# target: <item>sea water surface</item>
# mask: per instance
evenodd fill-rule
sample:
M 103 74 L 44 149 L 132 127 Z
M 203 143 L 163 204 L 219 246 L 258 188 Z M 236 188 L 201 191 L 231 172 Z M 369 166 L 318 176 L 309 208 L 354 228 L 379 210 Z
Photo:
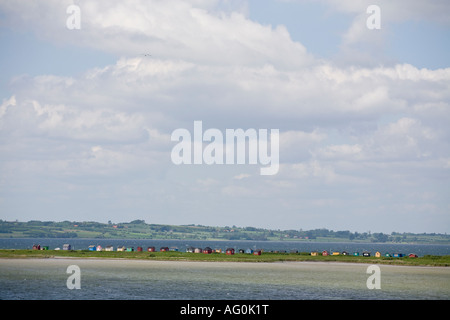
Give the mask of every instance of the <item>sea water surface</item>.
M 21 299 L 34 300 L 42 299 L 51 300 L 76 299 L 103 300 L 111 299 L 142 300 L 197 300 L 201 299 L 214 300 L 317 300 L 340 299 L 352 300 L 417 299 L 450 299 L 450 268 L 442 267 L 414 267 L 379 265 L 381 289 L 369 289 L 366 282 L 371 275 L 367 273 L 368 264 L 360 264 L 324 262 L 285 262 L 265 263 L 170 261 L 159 261 L 107 259 L 50 258 L 48 259 L 0 259 L 0 299 L 7 300 Z M 80 289 L 68 289 L 67 282 L 72 273 L 67 274 L 67 267 L 77 265 L 80 271 Z
M 104 300 L 108 299 L 147 300 L 157 299 L 166 300 L 198 299 L 219 300 L 235 299 L 258 300 L 293 300 L 362 299 L 366 300 L 401 299 L 450 299 L 450 267 L 423 267 L 379 265 L 381 289 L 368 289 L 367 282 L 372 273 L 367 273 L 368 264 L 360 264 L 325 262 L 281 262 L 267 263 L 168 261 L 155 261 L 111 259 L 50 258 L 46 259 L 0 259 L 0 299 L 44 299 L 49 300 L 77 299 Z M 266 250 L 296 250 L 306 252 L 313 250 L 391 252 L 444 255 L 450 252 L 448 245 L 413 245 L 399 244 L 292 242 L 278 241 L 194 241 L 172 240 L 117 240 L 95 239 L 1 239 L 0 248 L 30 249 L 33 244 L 47 245 L 52 249 L 69 242 L 75 249 L 86 249 L 91 244 L 104 246 L 108 245 L 143 246 L 158 246 L 178 247 L 181 252 L 189 246 L 219 248 L 256 248 Z M 71 264 L 79 267 L 81 289 L 71 289 L 67 288 L 67 281 L 72 274 L 66 271 Z

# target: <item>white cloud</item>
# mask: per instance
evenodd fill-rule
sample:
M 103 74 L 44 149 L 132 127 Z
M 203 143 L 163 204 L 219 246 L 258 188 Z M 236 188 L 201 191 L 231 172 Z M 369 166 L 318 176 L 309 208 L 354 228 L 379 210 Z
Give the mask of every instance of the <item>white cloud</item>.
M 291 40 L 289 33 L 283 26 L 272 27 L 260 25 L 246 18 L 245 14 L 237 11 L 222 11 L 217 3 L 204 3 L 176 0 L 165 3 L 160 1 L 144 1 L 138 0 L 131 2 L 109 1 L 81 1 L 77 3 L 81 10 L 81 29 L 75 32 L 65 29 L 65 10 L 69 2 L 59 1 L 48 1 L 35 5 L 5 1 L 0 8 L 7 13 L 9 24 L 29 29 L 38 29 L 38 33 L 53 41 L 87 46 L 123 56 L 134 56 L 144 53 L 151 53 L 153 57 L 180 60 L 206 64 L 231 65 L 259 65 L 268 63 L 290 68 L 304 66 L 311 62 L 312 58 L 301 44 Z M 216 5 L 220 11 L 213 10 Z M 48 17 L 44 22 L 41 17 Z
M 448 129 L 450 92 L 450 68 L 436 70 L 422 69 L 406 64 L 368 68 L 339 66 L 330 61 L 319 61 L 310 55 L 302 44 L 293 41 L 285 27 L 264 26 L 248 19 L 245 12 L 232 10 L 220 12 L 221 2 L 137 1 L 125 3 L 120 1 L 79 2 L 82 12 L 82 30 L 70 31 L 65 28 L 65 8 L 69 2 L 49 1 L 41 4 L 4 1 L 0 4 L 10 26 L 20 26 L 54 42 L 99 48 L 121 56 L 114 65 L 91 69 L 70 77 L 49 75 L 16 77 L 11 83 L 12 97 L 3 100 L 0 109 L 1 190 L 31 190 L 43 180 L 52 191 L 63 181 L 81 197 L 86 190 L 102 198 L 109 192 L 118 197 L 108 200 L 108 207 L 116 203 L 127 203 L 120 194 L 141 199 L 132 208 L 143 213 L 150 207 L 177 212 L 186 207 L 198 218 L 225 211 L 218 203 L 225 204 L 234 215 L 245 217 L 241 209 L 258 208 L 260 215 L 270 219 L 269 207 L 280 206 L 287 209 L 287 224 L 297 221 L 299 212 L 337 206 L 344 210 L 349 203 L 354 211 L 388 200 L 386 208 L 403 208 L 404 197 L 397 186 L 406 187 L 409 192 L 434 194 L 413 206 L 418 212 L 430 208 L 438 213 L 447 208 L 427 203 L 443 201 L 440 180 L 448 176 L 450 133 Z M 171 132 L 178 128 L 192 128 L 193 120 L 203 120 L 205 128 L 280 129 L 280 172 L 274 177 L 260 177 L 255 166 L 234 167 L 220 166 L 189 167 L 175 166 L 170 162 Z M 356 14 L 361 5 L 345 1 L 339 10 Z M 361 41 L 362 34 L 350 29 L 351 44 Z M 87 189 L 81 181 L 90 181 L 95 190 Z M 412 6 L 418 10 L 424 6 L 413 1 Z M 149 51 L 153 57 L 138 56 Z M 247 221 L 251 222 L 255 216 L 252 212 Z
M 238 175 L 237 175 L 232 178 L 235 179 L 239 180 L 247 178 L 251 176 L 250 174 L 243 173 Z

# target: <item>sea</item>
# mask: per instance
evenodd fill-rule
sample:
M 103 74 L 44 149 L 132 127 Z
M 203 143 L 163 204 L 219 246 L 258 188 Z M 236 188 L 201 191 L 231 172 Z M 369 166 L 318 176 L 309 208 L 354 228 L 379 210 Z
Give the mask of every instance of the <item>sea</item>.
M 324 262 L 274 262 L 270 263 L 242 262 L 152 261 L 148 260 L 56 258 L 43 259 L 0 259 L 0 300 L 7 300 L 194 300 L 346 300 L 450 300 L 450 267 L 431 267 L 376 265 L 375 269 L 368 264 Z M 146 247 L 150 246 L 176 248 L 182 252 L 189 247 L 208 247 L 224 250 L 231 247 L 236 250 L 249 248 L 267 251 L 291 251 L 306 252 L 317 250 L 360 252 L 365 251 L 428 255 L 450 255 L 450 245 L 410 244 L 297 242 L 281 241 L 225 241 L 98 239 L 0 239 L 0 249 L 31 249 L 34 244 L 56 248 L 62 248 L 64 244 L 71 244 L 73 249 L 87 249 L 89 245 Z M 78 283 L 80 287 L 74 288 L 73 283 Z

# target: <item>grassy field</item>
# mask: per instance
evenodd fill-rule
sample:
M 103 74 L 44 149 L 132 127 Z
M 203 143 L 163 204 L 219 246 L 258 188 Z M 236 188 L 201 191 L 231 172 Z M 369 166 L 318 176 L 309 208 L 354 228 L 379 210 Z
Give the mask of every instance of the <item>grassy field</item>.
M 405 257 L 401 258 L 385 257 L 367 257 L 343 255 L 333 256 L 312 256 L 308 253 L 262 253 L 262 255 L 242 254 L 227 255 L 223 253 L 213 253 L 209 254 L 199 253 L 190 253 L 173 251 L 169 252 L 121 252 L 113 251 L 109 252 L 105 251 L 98 252 L 94 251 L 82 250 L 22 250 L 4 249 L 0 251 L 0 258 L 53 258 L 57 257 L 68 258 L 91 258 L 124 259 L 166 260 L 202 261 L 259 262 L 302 261 L 362 263 L 371 264 L 383 264 L 413 266 L 450 266 L 450 256 L 434 256 L 428 255 L 421 257 L 413 258 Z

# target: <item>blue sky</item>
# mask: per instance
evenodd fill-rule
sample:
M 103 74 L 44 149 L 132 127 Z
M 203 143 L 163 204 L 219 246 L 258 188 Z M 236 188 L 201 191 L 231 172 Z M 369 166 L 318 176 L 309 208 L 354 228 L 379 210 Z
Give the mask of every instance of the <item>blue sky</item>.
M 381 11 L 381 30 L 368 30 L 366 25 L 368 1 L 215 1 L 80 1 L 81 30 L 68 30 L 66 9 L 72 1 L 5 1 L 0 4 L 0 68 L 0 220 L 89 220 L 118 222 L 143 219 L 150 223 L 255 226 L 278 229 L 310 229 L 322 227 L 337 230 L 384 232 L 400 231 L 425 232 L 448 232 L 450 204 L 448 200 L 450 165 L 449 97 L 450 86 L 448 5 L 446 1 L 377 1 Z M 174 165 L 169 158 L 173 145 L 170 134 L 177 128 L 193 129 L 194 120 L 202 120 L 204 128 L 280 129 L 280 171 L 275 176 L 259 176 L 259 165 Z

